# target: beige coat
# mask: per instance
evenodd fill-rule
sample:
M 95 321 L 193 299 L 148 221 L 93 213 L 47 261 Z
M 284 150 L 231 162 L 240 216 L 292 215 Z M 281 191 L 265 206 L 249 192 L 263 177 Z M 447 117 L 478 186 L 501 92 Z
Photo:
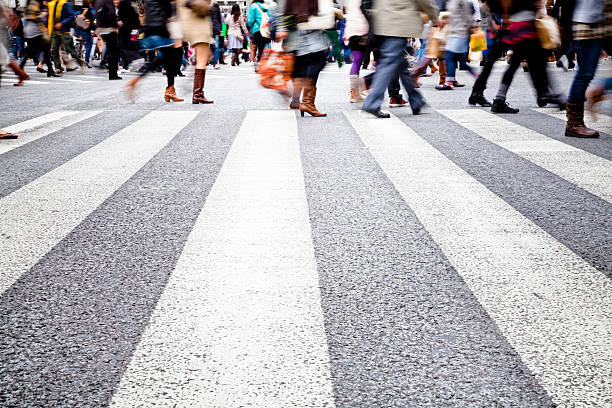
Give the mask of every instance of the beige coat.
M 374 26 L 373 31 L 376 35 L 400 37 L 411 37 L 418 38 L 422 35 L 423 29 L 423 21 L 420 15 L 421 11 L 429 17 L 431 21 L 437 21 L 438 11 L 433 0 L 375 0 L 372 12 Z
M 199 16 L 185 6 L 185 0 L 177 0 L 177 9 L 178 19 L 181 24 L 184 40 L 189 42 L 191 46 L 200 43 L 206 43 L 211 44 L 215 43 L 212 32 L 212 22 L 210 16 L 202 17 Z

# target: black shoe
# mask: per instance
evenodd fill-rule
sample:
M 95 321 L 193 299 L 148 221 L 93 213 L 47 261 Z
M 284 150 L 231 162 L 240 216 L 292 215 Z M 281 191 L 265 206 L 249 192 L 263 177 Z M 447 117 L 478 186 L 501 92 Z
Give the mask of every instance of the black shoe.
M 364 110 L 366 109 L 362 110 L 368 113 L 369 113 L 378 118 L 390 118 L 391 115 L 388 113 L 382 112 L 380 109 L 376 110 Z
M 109 80 L 122 80 L 122 77 L 121 77 L 117 75 L 114 76 L 110 77 L 109 76 Z
M 42 73 L 47 73 L 47 71 L 42 68 L 38 67 L 36 68 L 37 72 Z
M 494 99 L 491 109 L 492 112 L 497 113 L 510 113 L 514 114 L 519 112 L 519 109 L 511 108 L 504 99 Z
M 484 95 L 480 94 L 471 94 L 469 98 L 469 104 L 472 105 L 480 105 L 484 107 L 490 107 L 492 106 L 490 102 L 485 99 Z
M 185 75 L 179 70 L 177 74 L 177 76 L 181 77 L 185 77 Z M 225 65 L 224 63 L 223 65 Z
M 47 77 L 60 77 L 60 75 L 59 75 L 54 72 L 49 70 L 48 72 L 47 70 Z

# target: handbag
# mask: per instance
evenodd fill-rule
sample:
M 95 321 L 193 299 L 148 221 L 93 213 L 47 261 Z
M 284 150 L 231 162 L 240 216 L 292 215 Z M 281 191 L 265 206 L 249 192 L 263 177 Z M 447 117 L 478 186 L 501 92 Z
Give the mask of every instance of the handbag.
M 191 10 L 196 14 L 201 17 L 205 17 L 209 15 L 212 8 L 211 0 L 186 0 L 185 6 Z
M 77 15 L 75 18 L 75 24 L 80 28 L 83 30 L 86 30 L 90 28 L 90 20 L 85 17 L 87 10 L 84 10 L 82 14 Z
M 559 28 L 556 22 L 552 17 L 548 16 L 542 16 L 537 18 L 535 22 L 538 38 L 541 44 L 542 48 L 547 49 L 553 49 L 559 47 L 561 44 L 561 36 Z
M 471 52 L 478 52 L 483 51 L 487 49 L 486 35 L 482 30 L 478 29 L 472 35 L 471 33 L 469 44 L 469 48 Z
M 263 87 L 270 89 L 276 90 L 284 94 L 289 94 L 288 82 L 292 80 L 295 54 L 266 48 L 258 66 L 258 72 L 260 75 L 260 82 Z

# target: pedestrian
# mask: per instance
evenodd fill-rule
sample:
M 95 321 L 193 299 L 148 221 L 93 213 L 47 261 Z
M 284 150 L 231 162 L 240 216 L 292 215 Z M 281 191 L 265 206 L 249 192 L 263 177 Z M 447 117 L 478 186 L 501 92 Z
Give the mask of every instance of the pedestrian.
M 293 79 L 293 97 L 289 107 L 293 108 L 297 103 L 301 116 L 307 113 L 315 117 L 324 117 L 328 114 L 319 112 L 315 104 L 317 92 L 317 83 L 319 75 L 325 66 L 328 46 L 328 38 L 324 30 L 332 28 L 335 23 L 335 14 L 332 0 L 315 0 L 317 5 L 308 5 L 309 1 L 298 2 L 291 4 L 287 2 L 284 6 L 284 19 L 294 22 L 293 38 L 288 42 L 292 44 L 291 51 L 295 52 L 295 59 Z M 300 15 L 295 10 L 305 3 L 307 9 L 316 10 L 316 15 Z M 278 28 L 282 34 L 276 38 L 288 38 L 288 25 Z M 301 20 L 305 21 L 297 23 Z
M 209 104 L 214 102 L 205 97 L 204 89 L 206 78 L 206 71 L 207 65 L 211 58 L 211 46 L 214 42 L 212 30 L 212 23 L 210 15 L 210 3 L 203 5 L 192 0 L 179 0 L 178 7 L 178 17 L 183 31 L 184 39 L 188 41 L 195 50 L 196 67 L 194 78 L 192 100 L 192 104 Z M 196 7 L 202 5 L 203 8 Z
M 355 103 L 363 102 L 365 99 L 366 88 L 364 79 L 360 77 L 360 69 L 366 53 L 370 53 L 369 42 L 369 23 L 361 9 L 362 0 L 347 0 L 345 5 L 346 11 L 345 15 L 346 19 L 346 24 L 344 32 L 344 40 L 350 49 L 352 57 L 352 63 L 349 74 L 350 102 Z
M 584 105 L 586 100 L 585 93 L 596 71 L 601 52 L 604 47 L 607 54 L 612 56 L 612 0 L 577 0 L 573 14 L 573 35 L 574 47 L 577 53 L 578 68 L 571 86 L 567 100 L 567 122 L 564 136 L 584 138 L 596 138 L 600 135 L 596 130 L 588 128 L 584 123 Z M 591 94 L 596 96 L 596 91 Z
M 117 9 L 117 17 L 118 33 L 117 33 L 119 52 L 122 66 L 121 74 L 125 74 L 129 72 L 129 66 L 133 59 L 132 56 L 134 54 L 133 41 L 131 40 L 132 32 L 140 27 L 138 12 L 134 9 L 131 0 L 120 0 L 117 6 L 117 2 L 115 2 Z
M 226 20 L 227 28 L 228 43 L 227 47 L 232 53 L 231 65 L 236 66 L 240 65 L 240 53 L 242 49 L 244 39 L 244 35 L 247 31 L 247 29 L 241 14 L 240 6 L 237 4 L 233 4 L 230 15 L 228 15 Z
M 468 70 L 475 78 L 477 75 L 473 68 L 467 64 L 467 60 L 469 49 L 470 34 L 474 29 L 477 23 L 474 16 L 475 11 L 471 0 L 450 0 L 447 4 L 448 11 L 450 12 L 450 18 L 448 24 L 448 35 L 445 46 L 446 82 L 441 86 L 435 88 L 439 90 L 452 90 L 456 87 L 462 87 L 466 85 L 458 82 L 455 77 L 457 68 Z
M 216 0 L 212 0 L 211 3 L 212 8 L 210 13 L 212 25 L 212 30 L 214 42 L 211 44 L 212 52 L 212 64 L 214 69 L 219 69 L 220 38 L 222 27 L 222 20 L 221 15 L 220 8 Z
M 10 57 L 8 50 L 9 46 L 9 31 L 8 33 L 9 22 L 15 21 L 16 15 L 14 14 L 16 5 L 15 0 L 0 0 L 0 66 L 7 66 L 11 68 L 18 77 L 18 81 L 12 85 L 17 86 L 22 86 L 24 81 L 30 79 L 29 75 L 27 74 L 21 69 L 16 61 Z
M 62 75 L 63 71 L 60 56 L 60 47 L 62 47 L 66 53 L 76 60 L 81 69 L 84 73 L 85 63 L 75 50 L 73 38 L 71 34 L 71 29 L 75 27 L 74 23 L 75 19 L 75 12 L 71 3 L 66 0 L 50 0 L 47 5 L 49 10 L 48 19 L 48 32 L 51 39 L 51 55 L 58 75 Z
M 549 81 L 546 70 L 547 62 L 547 52 L 542 48 L 537 35 L 536 24 L 536 16 L 538 12 L 538 0 L 514 0 L 507 11 L 510 16 L 508 20 L 508 30 L 502 39 L 513 51 L 510 63 L 503 76 L 497 93 L 490 110 L 495 113 L 518 113 L 519 109 L 510 107 L 506 101 L 506 96 L 514 76 L 522 61 L 526 59 L 530 76 L 537 95 L 537 102 L 539 106 L 544 106 L 548 103 L 557 103 L 561 109 L 566 104 L 561 95 L 549 92 Z
M 97 27 L 96 32 L 104 42 L 105 46 L 106 65 L 108 66 L 109 80 L 121 80 L 122 78 L 117 74 L 119 57 L 118 36 L 117 10 L 115 4 L 116 0 L 96 0 L 95 6 Z M 101 66 L 103 65 L 104 59 L 104 55 L 101 60 Z
M 425 13 L 432 22 L 437 22 L 438 11 L 432 0 L 408 0 L 400 2 L 391 2 L 384 0 L 375 0 L 374 5 L 375 13 L 373 17 L 373 27 L 372 32 L 380 38 L 381 43 L 380 48 L 381 58 L 378 64 L 369 93 L 362 107 L 363 110 L 379 118 L 389 118 L 390 114 L 382 112 L 380 108 L 384 98 L 385 91 L 398 72 L 401 68 L 404 49 L 408 37 L 418 38 L 423 31 L 423 21 L 420 13 Z M 404 82 L 404 86 L 407 90 L 411 85 Z M 402 74 L 402 81 L 406 80 L 406 76 Z
M 264 4 L 263 0 L 253 0 L 253 2 L 249 8 L 246 24 L 251 33 L 251 47 L 255 46 L 254 51 L 250 54 L 252 55 L 251 60 L 257 63 L 260 59 L 263 53 L 265 47 L 270 41 L 269 12 L 268 7 Z
M 91 68 L 90 60 L 93 43 L 92 31 L 94 28 L 94 9 L 92 6 L 91 0 L 83 0 L 83 6 L 79 17 L 75 18 L 75 23 L 77 26 L 76 33 L 81 36 L 81 37 L 85 43 L 85 56 L 84 54 L 85 65 L 89 68 Z
M 176 74 L 180 69 L 183 54 L 182 47 L 182 38 L 176 38 L 182 36 L 178 33 L 173 33 L 175 38 L 172 39 L 168 27 L 175 27 L 178 25 L 171 23 L 176 21 L 176 6 L 174 2 L 170 0 L 144 0 L 145 12 L 145 21 L 142 30 L 143 38 L 139 40 L 139 46 L 141 51 L 149 51 L 154 53 L 160 50 L 162 57 L 162 62 L 166 73 L 167 83 L 164 94 L 164 98 L 166 102 L 181 102 L 185 100 L 178 97 L 174 86 Z M 137 83 L 153 70 L 155 66 L 155 61 L 151 60 L 145 64 L 140 75 L 130 80 L 127 85 L 128 89 L 128 95 L 133 101 Z
M 20 68 L 23 69 L 28 59 L 32 59 L 37 66 L 37 72 L 46 73 L 48 77 L 55 77 L 59 76 L 54 71 L 51 61 L 48 32 L 43 22 L 42 16 L 44 7 L 42 0 L 28 0 L 26 7 L 24 30 L 24 35 L 26 46 L 24 52 L 24 56 L 20 63 Z M 46 71 L 40 67 L 39 63 L 43 61 L 47 67 Z M 43 57 L 42 61 L 40 58 L 41 54 Z
M 24 50 L 24 39 L 23 32 L 24 28 L 23 19 L 23 14 L 21 10 L 17 9 L 15 11 L 14 18 L 16 22 L 16 26 L 12 28 L 11 34 L 12 38 L 11 37 L 12 45 L 10 53 L 13 59 L 19 61 L 23 58 Z

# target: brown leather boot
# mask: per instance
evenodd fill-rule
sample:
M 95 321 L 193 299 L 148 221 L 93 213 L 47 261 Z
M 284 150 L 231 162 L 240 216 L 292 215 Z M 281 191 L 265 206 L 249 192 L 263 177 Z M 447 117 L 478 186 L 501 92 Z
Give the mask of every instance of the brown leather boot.
M 13 86 L 22 86 L 24 81 L 30 79 L 29 75 L 24 71 L 20 68 L 20 67 L 14 60 L 10 60 L 9 64 L 8 65 L 14 72 L 18 77 L 18 82 L 14 83 Z
M 303 118 L 305 112 L 315 117 L 323 117 L 327 116 L 327 114 L 319 112 L 315 106 L 316 92 L 317 88 L 310 83 L 307 83 L 304 87 L 303 93 L 302 102 L 299 107 L 300 113 Z
M 171 99 L 174 102 L 182 102 L 185 100 L 183 99 L 178 97 L 176 93 L 174 85 L 169 87 L 167 87 L 164 94 L 164 98 L 166 102 L 170 102 Z
M 583 138 L 598 138 L 600 134 L 596 131 L 585 126 L 584 121 L 584 104 L 571 104 L 567 103 L 566 108 L 567 121 L 565 133 L 565 136 Z
M 206 69 L 196 69 L 195 71 L 193 93 L 192 100 L 192 104 L 209 104 L 214 102 L 208 99 L 204 96 L 203 87 L 204 89 Z

